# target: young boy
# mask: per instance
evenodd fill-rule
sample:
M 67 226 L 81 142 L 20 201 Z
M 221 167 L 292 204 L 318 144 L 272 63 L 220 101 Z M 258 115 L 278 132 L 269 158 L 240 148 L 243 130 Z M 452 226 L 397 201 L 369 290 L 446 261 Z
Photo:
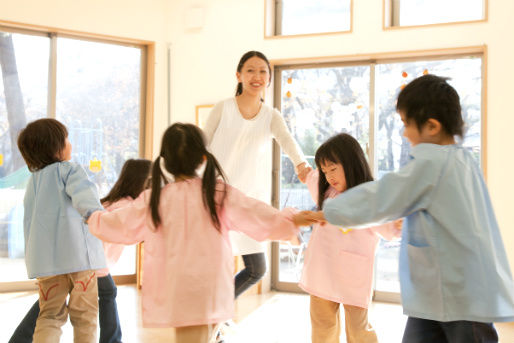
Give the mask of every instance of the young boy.
M 404 135 L 412 144 L 411 161 L 399 171 L 385 175 L 382 179 L 357 186 L 326 202 L 322 213 L 305 212 L 298 214 L 306 220 L 327 221 L 332 224 L 345 227 L 389 221 L 405 217 L 400 254 L 400 277 L 402 301 L 405 314 L 409 316 L 403 338 L 403 343 L 422 342 L 498 342 L 498 337 L 492 322 L 514 321 L 514 285 L 504 248 L 487 189 L 480 171 L 470 152 L 455 142 L 455 136 L 463 136 L 463 123 L 458 93 L 442 77 L 425 75 L 410 82 L 398 96 L 397 109 L 405 126 Z
M 32 173 L 27 185 L 24 204 L 25 261 L 29 278 L 37 278 L 39 289 L 39 304 L 40 310 L 33 338 L 35 342 L 58 342 L 61 335 L 61 326 L 67 321 L 68 312 L 74 329 L 74 342 L 96 343 L 98 307 L 97 279 L 95 271 L 106 266 L 102 243 L 90 233 L 85 221 L 93 211 L 103 209 L 99 201 L 95 185 L 89 181 L 87 175 L 80 165 L 68 162 L 71 158 L 71 145 L 67 138 L 68 134 L 65 126 L 55 119 L 40 119 L 30 123 L 20 133 L 18 139 L 18 147 L 29 169 Z

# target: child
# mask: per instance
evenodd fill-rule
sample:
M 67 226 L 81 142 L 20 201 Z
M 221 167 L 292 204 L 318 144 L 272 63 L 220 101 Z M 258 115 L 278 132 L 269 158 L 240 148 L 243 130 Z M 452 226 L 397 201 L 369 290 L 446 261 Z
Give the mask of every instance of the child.
M 27 185 L 24 202 L 25 261 L 29 278 L 37 278 L 39 289 L 39 303 L 40 311 L 36 324 L 34 335 L 34 342 L 58 342 L 62 332 L 61 327 L 67 320 L 68 312 L 73 326 L 75 342 L 96 342 L 98 307 L 97 278 L 94 270 L 106 267 L 101 241 L 89 233 L 85 221 L 93 211 L 102 210 L 98 197 L 95 185 L 90 181 L 81 166 L 71 162 L 71 145 L 67 138 L 68 134 L 66 127 L 57 120 L 46 118 L 29 123 L 20 133 L 18 139 L 18 147 L 29 169 L 32 173 Z M 65 303 L 69 293 L 69 301 Z
M 388 221 L 406 216 L 400 253 L 400 277 L 403 312 L 409 316 L 402 342 L 497 342 L 498 338 L 492 322 L 514 321 L 514 284 L 488 192 L 480 171 L 469 151 L 455 143 L 454 135 L 462 137 L 463 127 L 459 97 L 456 91 L 447 83 L 447 79 L 432 75 L 426 75 L 412 81 L 399 93 L 397 108 L 404 124 L 404 135 L 412 144 L 411 161 L 398 172 L 387 174 L 380 180 L 358 186 L 325 203 L 322 213 L 303 213 L 298 216 L 315 220 L 325 220 L 334 225 L 349 226 Z
M 143 159 L 129 159 L 124 164 L 117 181 L 111 190 L 101 201 L 102 205 L 109 211 L 126 206 L 142 192 L 146 187 L 151 165 L 151 161 Z M 108 268 L 105 268 L 96 272 L 97 276 L 100 329 L 100 343 L 116 343 L 121 342 L 122 333 L 118 315 L 116 301 L 117 289 Z M 36 302 L 31 308 L 13 334 L 9 342 L 12 343 L 31 343 L 33 339 L 34 330 L 39 312 L 39 302 Z M 124 247 L 123 245 L 108 243 L 103 243 L 104 251 L 109 267 L 115 264 L 120 257 Z
M 339 308 L 342 303 L 345 311 L 345 328 L 347 342 L 377 342 L 376 333 L 368 321 L 368 306 L 370 302 L 372 291 L 374 258 L 380 235 L 387 239 L 400 235 L 400 231 L 391 224 L 360 230 L 356 230 L 328 225 L 324 227 L 316 226 L 313 230 L 306 253 L 302 275 L 299 286 L 311 295 L 310 307 L 313 343 L 324 343 L 339 342 L 340 328 Z M 316 170 L 311 170 L 307 176 L 307 185 L 314 201 L 318 203 L 318 208 L 322 209 L 325 198 L 332 198 L 359 184 L 373 180 L 372 175 L 363 151 L 359 144 L 352 136 L 343 133 L 332 137 L 320 146 L 315 155 Z
M 160 154 L 153 165 L 152 178 L 152 189 L 144 192 L 130 206 L 111 212 L 95 212 L 89 220 L 90 231 L 103 240 L 116 243 L 131 244 L 145 240 L 145 252 L 143 280 L 142 309 L 144 327 L 176 327 L 176 342 L 206 342 L 213 331 L 213 326 L 232 318 L 234 309 L 233 259 L 228 234 L 228 230 L 238 230 L 258 240 L 288 238 L 299 232 L 292 220 L 292 211 L 288 209 L 281 212 L 264 203 L 245 196 L 234 188 L 217 179 L 222 173 L 218 163 L 212 154 L 207 151 L 203 135 L 199 128 L 190 124 L 176 123 L 167 129 L 163 136 Z M 197 176 L 196 171 L 205 162 L 205 169 L 202 177 Z M 172 174 L 174 181 L 169 183 L 164 174 Z

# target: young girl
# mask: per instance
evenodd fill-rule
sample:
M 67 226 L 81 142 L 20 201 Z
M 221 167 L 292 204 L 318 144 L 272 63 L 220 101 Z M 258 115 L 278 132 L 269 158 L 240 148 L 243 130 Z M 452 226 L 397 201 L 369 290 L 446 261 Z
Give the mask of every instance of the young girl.
M 248 195 L 267 203 L 271 201 L 271 166 L 272 138 L 274 138 L 291 160 L 296 168 L 299 179 L 304 182 L 306 171 L 306 161 L 301 151 L 288 130 L 284 120 L 279 111 L 265 104 L 262 99 L 264 91 L 271 81 L 271 68 L 268 60 L 265 55 L 257 51 L 249 51 L 242 56 L 237 66 L 236 76 L 238 82 L 235 96 L 222 101 L 215 105 L 209 117 L 204 130 L 210 150 L 219 161 L 228 178 L 228 182 Z M 235 294 L 236 298 L 263 277 L 266 271 L 265 246 L 243 234 L 231 231 L 230 235 L 235 256 L 242 255 L 245 268 L 238 273 L 235 278 Z
M 151 161 L 142 159 L 128 159 L 123 166 L 117 181 L 111 190 L 101 201 L 103 206 L 109 211 L 126 206 L 132 202 L 146 187 L 151 165 Z M 99 343 L 117 343 L 121 342 L 122 333 L 118 315 L 116 301 L 117 289 L 108 268 L 96 271 L 97 276 L 99 312 L 100 336 Z M 31 343 L 33 340 L 33 336 L 37 318 L 40 310 L 38 301 L 31 308 L 17 328 L 9 341 L 11 343 Z M 120 257 L 124 247 L 123 245 L 108 243 L 103 242 L 103 246 L 109 268 L 115 264 Z
M 144 192 L 130 206 L 111 212 L 94 212 L 88 222 L 90 231 L 104 241 L 127 244 L 145 241 L 145 251 L 142 298 L 143 327 L 176 327 L 177 342 L 207 342 L 214 325 L 232 318 L 234 310 L 233 260 L 228 235 L 228 230 L 238 230 L 258 240 L 289 238 L 299 232 L 292 220 L 292 211 L 288 209 L 281 212 L 266 204 L 248 197 L 217 178 L 223 175 L 218 163 L 212 154 L 207 151 L 202 133 L 195 125 L 176 123 L 167 129 L 163 136 L 160 154 L 153 165 L 152 178 L 152 189 Z M 200 178 L 195 171 L 205 163 L 204 175 Z M 170 183 L 164 174 L 172 174 L 174 181 Z
M 339 342 L 340 328 L 339 306 L 343 304 L 345 315 L 345 326 L 347 342 L 352 343 L 377 342 L 377 336 L 368 321 L 368 307 L 371 299 L 374 258 L 380 235 L 387 240 L 399 235 L 401 231 L 392 224 L 360 230 L 329 225 L 314 228 L 307 248 L 302 275 L 299 286 L 311 295 L 310 307 L 313 343 L 328 343 Z M 315 155 L 316 170 L 311 170 L 307 176 L 307 185 L 314 200 L 322 210 L 325 198 L 331 198 L 361 183 L 373 180 L 366 158 L 358 142 L 349 134 L 338 134 L 321 145 Z
M 44 118 L 30 123 L 20 133 L 18 139 L 18 147 L 29 169 L 32 173 L 27 185 L 24 202 L 25 261 L 29 278 L 37 278 L 39 289 L 39 303 L 40 311 L 36 324 L 34 335 L 34 342 L 58 342 L 61 335 L 61 326 L 67 321 L 68 312 L 74 329 L 74 342 L 96 342 L 98 307 L 97 277 L 95 271 L 106 266 L 101 241 L 89 233 L 85 221 L 93 211 L 102 210 L 98 197 L 95 185 L 90 181 L 81 166 L 71 162 L 71 145 L 67 138 L 68 134 L 66 127 L 57 120 Z

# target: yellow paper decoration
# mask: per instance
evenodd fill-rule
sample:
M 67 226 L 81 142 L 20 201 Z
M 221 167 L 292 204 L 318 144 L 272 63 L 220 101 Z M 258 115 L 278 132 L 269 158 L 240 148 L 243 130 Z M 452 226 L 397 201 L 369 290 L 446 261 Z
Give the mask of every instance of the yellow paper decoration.
M 287 97 L 291 97 L 291 95 L 292 95 L 290 91 L 289 90 L 286 94 Z
M 423 75 L 427 75 L 429 73 L 427 69 L 426 68 L 423 72 Z
M 345 228 L 339 227 L 338 229 L 344 234 L 346 234 L 352 231 L 354 229 L 349 228 Z
M 102 168 L 101 161 L 95 158 L 92 160 L 90 160 L 89 169 L 94 173 L 101 171 Z
M 363 107 L 363 105 L 357 105 L 357 109 L 362 109 Z
M 292 84 L 292 79 L 290 76 L 287 80 L 288 85 L 289 84 Z
M 3 164 L 3 154 L 0 154 L 0 166 L 4 165 Z

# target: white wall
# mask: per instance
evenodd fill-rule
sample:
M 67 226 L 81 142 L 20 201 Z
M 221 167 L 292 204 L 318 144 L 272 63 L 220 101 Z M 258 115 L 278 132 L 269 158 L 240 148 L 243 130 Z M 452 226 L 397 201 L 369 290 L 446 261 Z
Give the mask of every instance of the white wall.
M 488 183 L 512 270 L 514 270 L 514 202 L 511 197 L 514 192 L 514 160 L 513 156 L 514 136 L 511 132 L 514 127 L 513 105 L 514 81 L 514 45 L 511 37 L 514 32 L 514 23 L 512 17 L 514 1 L 489 1 L 489 22 L 383 31 L 382 26 L 382 0 L 354 0 L 354 13 L 353 33 L 349 34 L 283 39 L 264 39 L 264 0 L 194 0 L 188 1 L 173 1 L 171 12 L 176 20 L 169 26 L 172 46 L 172 121 L 194 121 L 194 109 L 196 105 L 215 102 L 233 95 L 236 83 L 235 69 L 241 55 L 248 50 L 261 50 L 270 60 L 290 58 L 363 54 L 476 46 L 486 44 L 488 49 L 487 70 L 487 149 Z M 186 29 L 186 13 L 190 7 L 203 7 L 205 11 L 205 21 L 203 29 L 194 31 Z
M 156 58 L 155 72 L 154 125 L 154 147 L 158 147 L 161 134 L 167 123 L 167 45 L 169 30 L 167 24 L 172 18 L 168 0 L 72 0 L 0 0 L 0 20 L 9 21 L 69 30 L 143 40 L 156 42 L 155 50 Z

